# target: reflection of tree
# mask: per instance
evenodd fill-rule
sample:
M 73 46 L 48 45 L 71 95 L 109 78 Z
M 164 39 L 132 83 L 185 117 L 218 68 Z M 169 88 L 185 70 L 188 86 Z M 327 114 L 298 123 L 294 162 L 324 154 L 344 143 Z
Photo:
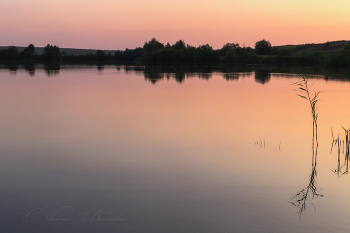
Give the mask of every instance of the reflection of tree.
M 302 213 L 306 210 L 306 202 L 309 198 L 311 192 L 311 200 L 316 196 L 324 196 L 319 194 L 317 190 L 316 184 L 317 184 L 316 180 L 317 176 L 317 160 L 318 144 L 317 127 L 317 123 L 318 115 L 316 112 L 316 104 L 318 101 L 317 97 L 320 92 L 315 92 L 314 97 L 311 98 L 307 81 L 302 75 L 302 80 L 293 84 L 299 86 L 299 91 L 303 92 L 297 95 L 307 100 L 310 104 L 313 120 L 313 126 L 312 149 L 312 167 L 308 186 L 297 193 L 292 197 L 290 203 L 299 208 L 298 212 L 301 218 Z
M 124 71 L 127 75 L 130 71 L 144 75 L 146 81 L 150 81 L 154 84 L 163 79 L 166 78 L 166 80 L 175 79 L 175 81 L 179 83 L 183 83 L 185 79 L 198 78 L 207 80 L 211 78 L 214 72 L 222 73 L 222 76 L 228 81 L 232 80 L 236 80 L 241 77 L 251 76 L 253 68 L 249 67 L 243 67 L 221 66 L 203 66 L 196 64 L 198 65 L 188 66 L 179 65 L 173 66 L 155 66 L 151 65 L 143 66 L 123 66 Z M 116 66 L 117 70 L 120 66 Z
M 202 73 L 198 73 L 198 77 L 201 79 L 209 80 L 212 76 L 212 73 L 204 72 L 200 72 Z
M 101 72 L 102 71 L 104 70 L 105 66 L 102 64 L 97 64 L 97 70 Z
M 58 61 L 56 62 L 47 62 L 44 64 L 44 68 L 45 72 L 48 77 L 53 76 L 55 76 L 59 74 L 60 66 L 60 62 Z
M 258 83 L 264 84 L 269 82 L 271 78 L 271 72 L 268 70 L 261 69 L 257 69 L 255 72 L 255 81 Z
M 234 80 L 238 80 L 240 76 L 239 73 L 232 72 L 230 73 L 223 73 L 224 80 L 225 78 L 227 81 Z
M 340 139 L 339 135 L 338 134 L 338 138 L 334 139 L 333 135 L 333 131 L 332 133 L 333 141 L 332 143 L 331 154 L 334 146 L 335 147 L 336 146 L 338 150 L 337 149 L 338 157 L 337 168 L 330 170 L 333 172 L 339 177 L 340 177 L 345 174 L 348 174 L 349 166 L 350 143 L 349 135 L 350 133 L 350 129 L 346 130 L 348 129 L 343 128 L 345 132 L 345 141 Z M 345 162 L 341 163 L 342 160 L 341 155 L 344 155 L 344 161 Z M 342 150 L 342 154 L 341 152 Z M 345 172 L 344 170 L 345 168 Z
M 25 63 L 24 65 L 24 69 L 27 71 L 30 76 L 34 76 L 35 74 L 35 64 L 33 63 Z
M 147 74 L 145 71 L 144 76 L 145 80 L 147 80 L 151 82 L 153 84 L 154 84 L 159 81 L 163 79 L 164 78 L 164 74 L 162 73 L 147 72 Z
M 182 83 L 185 79 L 185 73 L 182 73 L 178 72 L 180 73 L 175 73 L 175 79 L 178 83 Z
M 134 69 L 131 69 L 134 67 L 124 66 L 125 75 L 126 74 L 127 74 Z
M 18 63 L 14 62 L 15 63 L 10 62 L 7 67 L 10 71 L 15 73 L 18 69 L 19 67 Z

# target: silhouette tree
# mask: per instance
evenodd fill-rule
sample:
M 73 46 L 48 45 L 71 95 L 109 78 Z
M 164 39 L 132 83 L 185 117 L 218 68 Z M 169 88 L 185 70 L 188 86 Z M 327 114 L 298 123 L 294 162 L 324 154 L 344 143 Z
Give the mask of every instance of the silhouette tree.
M 114 55 L 114 59 L 117 61 L 122 61 L 123 55 L 123 53 L 119 50 L 117 51 L 116 51 Z
M 173 46 L 175 49 L 182 49 L 186 48 L 186 45 L 184 41 L 182 40 L 177 41 Z
M 255 44 L 255 49 L 257 54 L 262 55 L 266 55 L 270 54 L 271 50 L 271 44 L 270 42 L 265 40 L 264 38 L 263 40 L 259 41 L 258 40 Z
M 229 48 L 226 50 L 224 61 L 233 61 L 235 59 L 236 51 L 235 49 Z
M 199 62 L 213 62 L 219 60 L 219 57 L 217 53 L 212 48 L 209 44 L 205 44 L 207 45 L 202 45 L 197 48 L 194 52 L 193 55 L 194 61 Z
M 19 54 L 18 51 L 18 49 L 14 46 L 9 46 L 8 48 L 1 51 L 1 55 L 0 57 L 3 59 L 8 60 L 12 60 L 17 58 Z
M 31 44 L 23 50 L 20 54 L 21 57 L 28 59 L 32 57 L 33 57 L 33 56 L 35 53 L 35 48 L 33 44 Z
M 156 61 L 159 62 L 172 62 L 172 59 L 173 49 L 161 49 L 163 50 L 159 50 L 155 52 L 156 57 Z
M 166 48 L 171 48 L 172 47 L 169 42 L 168 42 L 165 47 Z
M 235 50 L 239 48 L 240 47 L 238 43 L 226 43 L 220 50 L 220 54 L 223 56 L 225 56 L 228 50 Z
M 50 45 L 49 43 L 48 45 L 44 47 L 43 54 L 44 58 L 47 60 L 59 60 L 60 58 L 60 51 L 59 47 Z
M 123 61 L 136 61 L 134 60 L 140 57 L 142 57 L 143 53 L 144 53 L 144 49 L 139 47 L 138 47 L 134 49 L 130 49 L 126 48 L 126 49 L 123 53 L 123 58 L 122 56 Z
M 153 37 L 150 41 L 146 42 L 145 43 L 143 47 L 143 49 L 147 52 L 156 51 L 156 50 L 164 48 L 164 44 L 162 43 L 161 43 L 154 38 Z
M 106 54 L 103 50 L 99 50 L 96 52 L 96 56 L 97 60 L 100 60 L 101 61 L 106 59 Z
M 196 49 L 197 48 L 189 46 L 185 48 L 180 50 L 175 49 L 172 55 L 172 61 L 175 62 L 193 62 L 193 54 Z

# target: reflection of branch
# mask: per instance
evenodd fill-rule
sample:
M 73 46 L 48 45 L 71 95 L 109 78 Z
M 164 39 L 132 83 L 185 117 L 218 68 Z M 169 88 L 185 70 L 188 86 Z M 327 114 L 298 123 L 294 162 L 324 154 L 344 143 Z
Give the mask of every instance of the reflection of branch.
M 301 219 L 302 212 L 303 213 L 306 209 L 306 202 L 308 199 L 311 190 L 312 197 L 311 198 L 312 200 L 315 196 L 319 196 L 323 197 L 323 195 L 318 193 L 316 185 L 317 184 L 316 179 L 317 175 L 316 164 L 317 160 L 317 151 L 318 147 L 316 145 L 315 155 L 314 159 L 315 158 L 312 162 L 312 171 L 309 178 L 309 182 L 308 186 L 300 191 L 292 197 L 290 202 L 291 204 L 298 207 L 299 209 L 298 213 L 299 213 Z
M 260 138 L 260 142 L 258 141 L 254 141 L 254 146 L 257 146 L 255 145 L 259 146 L 259 148 L 260 150 L 263 146 L 265 150 L 265 139 L 263 142 Z
M 340 177 L 345 174 L 348 174 L 349 167 L 350 141 L 349 137 L 350 131 L 350 129 L 348 130 L 343 127 L 342 128 L 344 129 L 345 133 L 345 141 L 340 139 L 339 135 L 338 134 L 338 138 L 334 139 L 333 134 L 333 130 L 332 132 L 332 136 L 333 140 L 331 149 L 331 153 L 334 146 L 337 146 L 338 150 L 338 165 L 336 169 L 331 169 L 332 172 L 336 174 L 337 174 L 338 177 Z M 341 165 L 341 149 L 343 143 L 343 150 L 342 154 L 345 154 L 344 158 L 344 162 L 342 166 Z M 342 172 L 342 170 L 344 167 L 346 171 Z
M 313 126 L 312 149 L 312 170 L 309 178 L 309 182 L 308 186 L 300 191 L 292 197 L 290 203 L 295 206 L 299 208 L 298 212 L 301 218 L 302 213 L 306 210 L 306 202 L 308 199 L 311 190 L 312 197 L 310 198 L 312 199 L 316 196 L 323 196 L 317 192 L 316 182 L 317 172 L 316 167 L 317 169 L 317 156 L 318 148 L 317 125 L 317 121 L 318 115 L 316 112 L 316 104 L 318 101 L 317 97 L 320 92 L 315 92 L 314 97 L 311 98 L 307 81 L 302 75 L 302 80 L 293 84 L 299 86 L 299 90 L 303 93 L 297 95 L 305 99 L 310 103 L 311 111 L 313 119 Z

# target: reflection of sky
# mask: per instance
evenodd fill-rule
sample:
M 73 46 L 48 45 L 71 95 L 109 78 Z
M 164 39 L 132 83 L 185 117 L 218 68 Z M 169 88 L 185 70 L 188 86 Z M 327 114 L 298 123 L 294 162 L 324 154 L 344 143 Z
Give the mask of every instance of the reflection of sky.
M 33 78 L 19 71 L 14 75 L 1 71 L 0 86 L 0 175 L 1 199 L 0 224 L 11 231 L 17 226 L 31 232 L 40 232 L 41 228 L 80 229 L 76 222 L 53 225 L 47 222 L 34 225 L 21 222 L 21 218 L 28 208 L 72 206 L 77 213 L 90 209 L 107 207 L 124 214 L 129 221 L 116 224 L 101 224 L 88 230 L 113 229 L 158 232 L 198 231 L 231 230 L 272 232 L 287 229 L 297 232 L 308 232 L 318 225 L 320 231 L 328 232 L 336 224 L 348 228 L 342 217 L 348 208 L 347 175 L 338 180 L 330 170 L 335 166 L 336 159 L 329 154 L 331 140 L 330 127 L 336 133 L 341 132 L 340 125 L 349 125 L 350 113 L 346 107 L 350 92 L 350 83 L 317 80 L 312 89 L 325 91 L 320 95 L 319 109 L 319 148 L 317 185 L 324 198 L 314 200 L 317 212 L 311 206 L 300 224 L 293 213 L 297 211 L 288 204 L 288 199 L 299 189 L 306 186 L 311 169 L 311 151 L 312 121 L 308 103 L 297 96 L 291 84 L 299 79 L 271 77 L 270 81 L 263 85 L 255 82 L 254 74 L 228 82 L 219 74 L 214 74 L 210 80 L 191 78 L 180 84 L 173 80 L 157 82 L 156 86 L 131 72 L 127 75 L 123 71 L 118 75 L 114 69 L 105 68 L 102 75 L 94 70 L 61 70 L 59 76 L 48 77 L 39 69 Z M 265 140 L 265 150 L 254 145 L 254 141 Z
M 138 46 L 142 46 L 145 41 L 155 37 L 164 43 L 173 43 L 182 38 L 188 43 L 195 46 L 208 43 L 215 48 L 219 48 L 227 42 L 244 44 L 248 46 L 254 46 L 255 42 L 264 38 L 270 40 L 273 45 L 289 44 L 322 43 L 327 41 L 342 40 L 349 38 L 348 26 L 350 22 L 348 17 L 349 1 L 343 0 L 332 1 L 328 0 L 322 1 L 313 0 L 305 1 L 298 0 L 292 1 L 253 0 L 249 1 L 214 0 L 201 1 L 169 0 L 165 3 L 158 0 L 139 1 L 139 0 L 120 1 L 104 0 L 100 1 L 86 0 L 35 1 L 15 0 L 1 0 L 1 21 L 0 30 L 4 36 L 0 40 L 0 45 L 18 45 L 26 46 L 32 43 L 36 46 L 44 46 L 48 43 L 63 47 L 113 49 L 134 48 Z

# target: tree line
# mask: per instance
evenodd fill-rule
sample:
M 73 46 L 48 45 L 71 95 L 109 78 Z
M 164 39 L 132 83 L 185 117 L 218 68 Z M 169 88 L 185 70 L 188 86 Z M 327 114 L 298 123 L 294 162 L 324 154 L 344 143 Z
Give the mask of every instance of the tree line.
M 19 52 L 18 48 L 14 46 L 10 46 L 6 49 L 0 49 L 0 60 L 60 60 L 61 56 L 61 53 L 59 47 L 48 44 L 48 45 L 44 47 L 43 52 L 42 54 L 37 54 L 35 51 L 35 46 L 31 43 L 29 46 L 25 48 L 20 52 Z
M 322 54 L 322 52 L 316 51 L 309 53 L 295 55 L 292 49 L 285 47 L 272 47 L 270 42 L 264 39 L 256 42 L 254 48 L 241 46 L 237 43 L 225 43 L 221 49 L 214 49 L 208 44 L 201 45 L 197 47 L 186 44 L 183 40 L 179 40 L 172 45 L 168 43 L 165 45 L 154 38 L 149 41 L 146 41 L 143 46 L 132 49 L 127 48 L 123 51 L 119 50 L 111 54 L 99 49 L 95 54 L 90 53 L 86 55 L 68 55 L 64 52 L 61 53 L 59 47 L 48 44 L 44 49 L 42 54 L 37 54 L 33 43 L 20 52 L 15 46 L 11 46 L 6 49 L 0 50 L 0 60 L 26 60 L 45 61 L 56 60 L 71 62 L 69 61 L 86 62 L 111 62 L 164 63 L 216 63 L 220 62 L 229 63 L 243 63 L 247 64 L 258 63 L 296 63 L 303 64 L 308 63 L 327 64 L 338 67 L 346 67 L 350 66 L 350 44 L 348 44 L 342 49 L 331 56 Z M 329 41 L 324 45 L 329 47 Z
M 134 49 L 130 49 L 126 48 L 124 51 L 118 50 L 114 54 L 108 53 L 102 50 L 98 50 L 95 54 L 90 53 L 86 55 L 67 55 L 65 52 L 61 53 L 59 47 L 48 44 L 44 49 L 42 54 L 36 54 L 34 45 L 32 43 L 21 52 L 14 46 L 10 46 L 6 49 L 0 50 L 0 60 L 66 60 L 97 61 L 142 62 L 216 62 L 224 60 L 231 60 L 236 57 L 255 56 L 254 49 L 247 47 L 242 47 L 235 43 L 227 43 L 220 50 L 215 50 L 208 44 L 202 45 L 195 47 L 187 44 L 182 40 L 177 41 L 175 44 L 171 45 L 168 43 L 165 45 L 154 38 L 144 43 L 143 47 L 138 47 Z M 271 44 L 269 42 L 265 44 L 256 44 L 255 49 L 257 54 L 267 53 L 265 51 L 260 49 L 260 47 L 268 46 L 267 50 L 271 49 Z

